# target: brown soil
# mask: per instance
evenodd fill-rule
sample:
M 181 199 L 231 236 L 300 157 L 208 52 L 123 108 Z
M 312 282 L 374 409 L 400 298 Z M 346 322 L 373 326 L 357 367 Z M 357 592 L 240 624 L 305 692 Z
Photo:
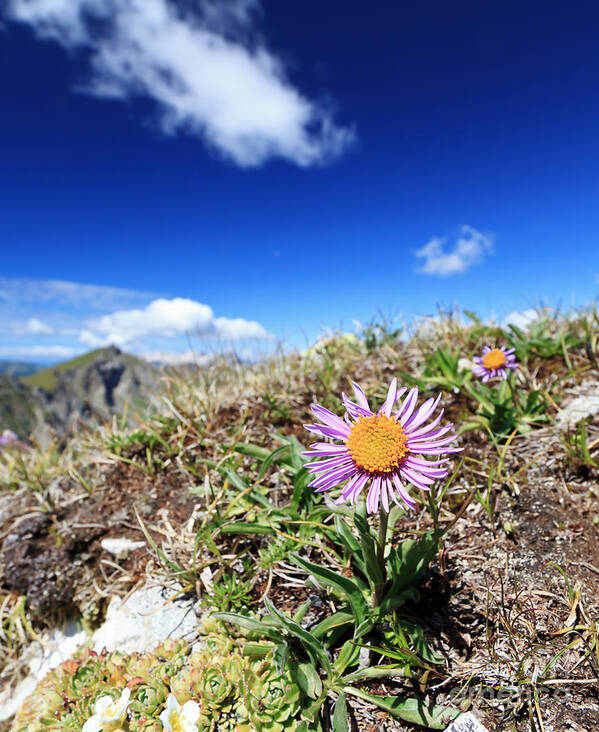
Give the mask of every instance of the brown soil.
M 144 578 L 150 555 L 147 548 L 136 549 L 123 559 L 117 559 L 102 548 L 101 541 L 106 538 L 128 538 L 135 541 L 146 541 L 136 516 L 136 510 L 159 544 L 162 537 L 153 530 L 156 519 L 166 518 L 175 525 L 181 525 L 188 519 L 197 500 L 182 488 L 175 474 L 167 472 L 149 476 L 137 467 L 121 463 L 106 472 L 104 478 L 91 495 L 82 492 L 66 477 L 61 488 L 65 496 L 74 493 L 75 500 L 65 500 L 64 505 L 49 513 L 29 513 L 23 518 L 12 518 L 9 526 L 0 526 L 0 536 L 4 536 L 0 552 L 3 573 L 2 582 L 6 589 L 27 595 L 29 609 L 41 618 L 52 612 L 72 612 L 75 606 L 92 620 L 101 612 L 101 608 L 86 604 L 94 595 L 90 582 L 96 582 L 99 588 L 106 587 L 110 580 L 119 580 L 115 590 L 123 594 Z M 120 567 L 115 573 L 114 564 Z
M 537 730 L 596 730 L 599 725 L 599 653 L 593 624 L 599 616 L 599 471 L 578 473 L 567 466 L 558 433 L 552 426 L 514 440 L 506 452 L 505 481 L 494 483 L 490 515 L 474 500 L 448 535 L 445 548 L 422 587 L 420 604 L 405 611 L 424 625 L 432 645 L 447 658 L 447 666 L 427 682 L 428 694 L 443 703 L 469 700 L 491 732 Z M 121 462 L 107 469 L 91 496 L 66 477 L 56 489 L 62 496 L 55 511 L 43 513 L 15 497 L 15 506 L 0 525 L 2 580 L 4 588 L 27 595 L 30 608 L 41 616 L 58 608 L 69 610 L 75 606 L 93 619 L 102 616 L 95 587 L 124 593 L 144 578 L 153 554 L 145 547 L 117 560 L 101 548 L 101 540 L 112 536 L 144 540 L 136 515 L 136 510 L 159 544 L 163 537 L 157 525 L 165 521 L 177 528 L 185 525 L 199 502 L 174 462 L 150 476 L 139 467 Z M 288 585 L 275 573 L 270 582 L 262 575 L 253 588 L 252 600 L 257 603 L 266 591 L 278 607 L 292 612 L 309 597 L 313 602 L 314 623 L 329 611 L 324 595 L 310 588 Z M 388 717 L 352 700 L 358 728 L 402 731 L 415 729 Z M 490 464 L 497 460 L 492 445 L 477 431 L 463 435 L 464 454 Z M 476 481 L 484 492 L 487 480 L 465 469 L 456 485 L 463 492 L 450 495 L 447 505 L 456 512 Z M 279 429 L 302 436 L 297 415 L 307 409 L 293 404 L 290 416 L 280 414 Z M 253 421 L 273 423 L 273 406 L 259 403 L 250 412 Z M 387 688 L 379 684 L 382 693 L 422 694 L 414 680 Z M 467 400 L 459 396 L 447 411 L 456 420 L 468 407 Z M 429 526 L 425 511 L 410 518 L 410 527 L 422 530 Z M 216 419 L 244 420 L 249 414 L 238 411 Z M 575 600 L 570 599 L 566 582 L 555 564 L 567 574 Z M 548 663 L 552 669 L 541 678 Z

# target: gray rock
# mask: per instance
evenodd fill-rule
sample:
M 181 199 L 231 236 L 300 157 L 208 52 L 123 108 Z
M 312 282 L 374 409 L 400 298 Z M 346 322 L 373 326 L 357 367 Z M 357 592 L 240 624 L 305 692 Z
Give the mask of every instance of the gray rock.
M 131 594 L 125 601 L 115 597 L 110 602 L 105 623 L 92 635 L 91 642 L 94 650 L 99 653 L 104 647 L 109 651 L 119 650 L 126 653 L 149 651 L 167 638 L 183 639 L 193 642 L 196 638 L 199 621 L 193 600 L 182 596 L 170 601 L 177 591 L 156 586 L 146 586 Z M 37 684 L 52 669 L 72 656 L 75 652 L 88 638 L 85 632 L 79 630 L 74 620 L 64 627 L 44 636 L 44 643 L 33 642 L 25 651 L 21 660 L 25 661 L 29 668 L 29 675 L 14 688 L 6 688 L 0 694 L 0 721 L 7 720 L 15 714 L 22 703 L 34 690 Z
M 0 721 L 6 721 L 15 714 L 21 704 L 34 690 L 38 682 L 51 670 L 72 656 L 77 649 L 87 638 L 85 631 L 79 630 L 75 621 L 69 621 L 61 628 L 56 629 L 45 635 L 43 645 L 36 641 L 26 648 L 21 659 L 28 665 L 29 675 L 14 688 L 5 688 L 0 694 Z
M 489 732 L 472 713 L 464 713 L 459 716 L 450 726 L 446 728 L 445 732 Z
M 105 622 L 94 634 L 92 640 L 94 650 L 100 653 L 104 647 L 110 652 L 117 649 L 125 653 L 142 652 L 150 650 L 167 638 L 192 640 L 196 634 L 199 622 L 195 609 L 194 601 L 181 596 L 171 601 L 176 592 L 157 586 L 146 586 L 130 595 L 124 602 L 118 598 L 113 598 L 109 605 Z
M 124 558 L 132 551 L 145 546 L 145 541 L 133 541 L 127 538 L 121 537 L 123 538 L 108 538 L 101 540 L 101 547 L 118 558 Z
M 573 428 L 579 421 L 585 418 L 599 413 L 599 394 L 593 395 L 579 396 L 559 411 L 556 417 L 556 424 L 563 429 Z

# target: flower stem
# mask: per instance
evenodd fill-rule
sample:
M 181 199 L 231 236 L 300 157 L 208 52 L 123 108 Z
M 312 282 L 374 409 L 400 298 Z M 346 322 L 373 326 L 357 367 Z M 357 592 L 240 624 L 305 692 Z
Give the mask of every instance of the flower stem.
M 512 373 L 507 375 L 506 380 L 508 384 L 511 394 L 512 398 L 512 402 L 516 411 L 522 413 L 523 411 L 521 402 L 515 386 L 513 382 Z
M 388 522 L 388 514 L 381 505 L 379 511 L 379 527 L 377 547 L 377 559 L 381 571 L 382 581 L 375 585 L 373 596 L 373 607 L 378 607 L 382 599 L 382 595 L 386 580 L 386 566 L 384 557 L 385 551 Z

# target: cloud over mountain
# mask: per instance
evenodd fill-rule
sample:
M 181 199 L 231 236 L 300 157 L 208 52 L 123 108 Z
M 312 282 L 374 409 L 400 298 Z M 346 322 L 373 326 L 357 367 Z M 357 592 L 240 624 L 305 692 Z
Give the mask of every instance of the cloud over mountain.
M 161 298 L 153 301 L 144 308 L 118 311 L 87 322 L 87 327 L 80 334 L 81 343 L 94 347 L 112 344 L 125 347 L 132 342 L 151 337 L 172 338 L 187 333 L 197 336 L 219 338 L 223 340 L 256 339 L 267 339 L 272 338 L 260 323 L 241 318 L 231 319 L 223 317 L 215 318 L 212 310 L 209 306 L 187 298 L 179 298 L 167 299 Z

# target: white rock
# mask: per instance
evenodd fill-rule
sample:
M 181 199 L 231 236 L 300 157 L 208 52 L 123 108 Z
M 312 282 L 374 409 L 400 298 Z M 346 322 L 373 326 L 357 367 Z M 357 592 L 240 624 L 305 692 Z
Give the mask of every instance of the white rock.
M 459 716 L 450 726 L 446 728 L 445 732 L 489 732 L 472 713 L 464 713 Z
M 472 370 L 474 366 L 474 362 L 467 358 L 462 357 L 458 361 L 457 368 L 458 366 L 458 372 L 468 371 Z
M 135 541 L 125 538 L 106 538 L 101 541 L 101 547 L 118 558 L 124 557 L 134 550 L 145 546 L 145 542 L 141 541 Z
M 124 602 L 119 598 L 112 598 L 108 608 L 105 622 L 94 634 L 92 640 L 94 650 L 100 653 L 104 647 L 110 652 L 118 649 L 125 653 L 141 652 L 150 650 L 167 638 L 184 638 L 189 639 L 197 633 L 198 621 L 192 600 L 179 598 L 169 601 L 177 590 L 167 590 L 158 586 L 146 586 L 134 592 Z
M 556 417 L 556 424 L 563 429 L 572 428 L 581 420 L 589 416 L 599 413 L 599 394 L 595 395 L 579 396 L 559 411 Z
M 85 642 L 87 635 L 84 631 L 79 630 L 75 621 L 69 621 L 66 625 L 47 634 L 43 637 L 44 645 L 35 640 L 23 653 L 22 658 L 29 666 L 29 675 L 14 688 L 4 689 L 0 694 L 0 721 L 6 720 L 15 714 L 21 704 L 33 691 L 38 682 L 51 670 L 72 656 L 79 646 Z
M 178 589 L 167 590 L 158 586 L 146 586 L 132 593 L 124 602 L 115 596 L 109 604 L 105 623 L 92 635 L 93 650 L 100 652 L 105 646 L 108 651 L 119 650 L 126 653 L 149 651 L 167 638 L 194 640 L 196 635 L 199 622 L 192 600 L 179 598 L 168 602 Z M 13 689 L 4 689 L 0 694 L 0 721 L 7 720 L 15 714 L 21 704 L 34 690 L 36 685 L 48 672 L 70 657 L 88 638 L 87 633 L 78 630 L 76 622 L 72 620 L 64 627 L 43 636 L 44 646 L 36 641 L 24 651 L 22 658 L 28 663 L 30 674 Z

